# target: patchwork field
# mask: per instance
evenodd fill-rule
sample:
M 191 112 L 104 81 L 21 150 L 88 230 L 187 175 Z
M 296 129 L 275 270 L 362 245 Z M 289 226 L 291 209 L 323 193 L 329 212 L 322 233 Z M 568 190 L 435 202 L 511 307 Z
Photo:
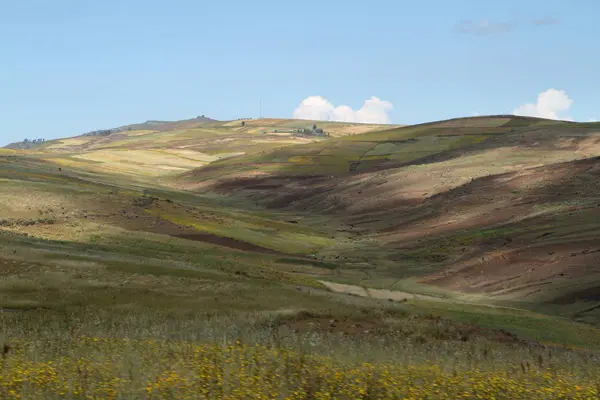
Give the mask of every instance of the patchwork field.
M 49 160 L 61 167 L 67 167 L 102 175 L 110 174 L 116 177 L 127 175 L 139 180 L 153 182 L 162 177 L 170 177 L 205 165 L 216 160 L 245 155 L 250 155 L 288 146 L 323 141 L 323 137 L 311 137 L 294 135 L 290 132 L 295 129 L 310 129 L 316 123 L 330 135 L 335 137 L 363 133 L 379 129 L 383 126 L 376 125 L 277 119 L 266 119 L 222 122 L 205 119 L 195 119 L 177 122 L 150 122 L 122 127 L 119 131 L 106 136 L 82 136 L 48 141 L 27 152 Z M 13 150 L 3 149 L 7 153 Z
M 580 124 L 507 116 L 460 119 L 406 127 L 315 122 L 332 137 L 297 137 L 274 130 L 310 128 L 315 121 L 278 120 L 216 121 L 149 122 L 106 136 L 88 136 L 50 141 L 28 151 L 0 150 L 0 344 L 3 348 L 0 388 L 2 398 L 135 399 L 183 398 L 246 399 L 387 399 L 408 398 L 587 399 L 599 397 L 600 326 L 600 124 Z

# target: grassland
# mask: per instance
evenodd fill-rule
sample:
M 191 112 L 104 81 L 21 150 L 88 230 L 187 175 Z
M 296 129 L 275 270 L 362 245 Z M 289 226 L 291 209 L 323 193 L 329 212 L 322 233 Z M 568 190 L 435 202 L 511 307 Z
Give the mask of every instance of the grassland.
M 333 215 L 358 239 L 351 243 L 339 243 L 321 254 L 324 260 L 336 259 L 340 253 L 353 261 L 362 273 L 361 284 L 393 290 L 416 276 L 423 283 L 451 290 L 463 298 L 480 294 L 479 299 L 505 305 L 530 306 L 594 323 L 600 304 L 597 296 L 600 229 L 596 218 L 600 189 L 598 182 L 600 131 L 598 124 L 580 124 L 501 116 L 486 118 L 460 119 L 379 131 L 274 151 L 259 156 L 221 160 L 181 177 L 181 186 L 201 190 L 211 190 L 259 202 L 271 208 L 308 212 L 318 215 Z M 254 174 L 240 173 L 240 166 L 255 165 Z M 341 276 L 343 282 L 357 284 L 357 279 Z
M 87 137 L 48 142 L 33 151 L 0 151 L 0 344 L 3 348 L 0 387 L 2 398 L 137 399 L 169 398 L 290 399 L 502 398 L 511 399 L 598 398 L 600 334 L 592 290 L 599 281 L 595 265 L 597 233 L 597 125 L 557 123 L 500 116 L 401 128 L 335 124 L 322 126 L 337 137 L 312 141 L 264 132 L 313 124 L 309 121 L 266 120 L 241 122 L 170 125 L 165 129 L 123 132 L 114 137 Z M 554 251 L 552 264 L 544 257 Z
M 394 359 L 379 347 L 369 345 L 369 352 L 363 353 L 368 342 L 359 344 L 330 340 L 283 342 L 274 343 L 271 337 L 252 337 L 255 342 L 262 339 L 267 343 L 249 345 L 241 340 L 219 345 L 211 338 L 207 343 L 172 340 L 102 338 L 80 335 L 64 340 L 55 340 L 52 347 L 41 347 L 39 343 L 19 342 L 19 350 L 5 363 L 3 378 L 1 387 L 8 395 L 19 392 L 30 398 L 196 398 L 237 399 L 241 398 L 272 399 L 340 398 L 344 399 L 367 398 L 395 399 L 402 398 L 487 398 L 514 399 L 518 398 L 549 399 L 564 398 L 585 399 L 598 397 L 595 360 L 580 354 L 576 368 L 566 373 L 575 361 L 572 354 L 566 355 L 560 352 L 534 355 L 524 352 L 499 353 L 483 348 L 466 353 L 480 356 L 475 358 L 456 357 L 452 351 L 465 351 L 460 345 L 449 349 L 444 353 L 434 353 L 421 348 L 417 349 L 398 343 Z M 354 357 L 368 360 L 377 357 L 379 361 L 373 362 L 340 359 L 341 344 L 354 351 Z M 485 360 L 512 366 L 503 371 L 489 369 Z M 31 358 L 30 354 L 44 355 L 44 361 Z M 308 355 L 301 350 L 309 347 Z M 23 391 L 23 381 L 28 383 Z

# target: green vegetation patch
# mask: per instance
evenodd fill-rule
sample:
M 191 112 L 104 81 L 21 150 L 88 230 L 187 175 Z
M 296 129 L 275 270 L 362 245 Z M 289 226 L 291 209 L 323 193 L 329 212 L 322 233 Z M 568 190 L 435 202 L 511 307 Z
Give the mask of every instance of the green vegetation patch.
M 193 227 L 197 231 L 234 239 L 253 244 L 264 248 L 291 254 L 305 254 L 313 252 L 336 242 L 316 232 L 311 234 L 298 231 L 292 228 L 284 230 L 267 226 L 256 225 L 248 221 L 231 219 L 226 221 L 199 217 L 195 218 L 188 215 L 181 215 L 167 214 L 157 210 L 147 209 L 148 214 L 159 216 L 164 219 L 181 226 Z
M 339 265 L 337 264 L 315 260 L 304 259 L 292 258 L 278 258 L 274 262 L 296 265 L 310 265 L 331 270 L 335 270 L 339 268 Z
M 539 314 L 523 310 L 472 305 L 459 303 L 418 300 L 411 300 L 415 307 L 423 312 L 448 318 L 457 321 L 494 329 L 502 329 L 513 333 L 522 338 L 552 344 L 563 344 L 587 347 L 600 348 L 600 330 L 588 325 L 576 323 L 567 319 Z

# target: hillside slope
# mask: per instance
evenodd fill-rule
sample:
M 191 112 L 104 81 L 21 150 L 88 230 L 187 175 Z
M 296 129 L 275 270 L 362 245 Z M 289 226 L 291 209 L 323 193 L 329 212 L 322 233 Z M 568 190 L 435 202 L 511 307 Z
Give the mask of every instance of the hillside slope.
M 461 353 L 471 368 L 474 355 L 484 348 L 522 361 L 526 351 L 532 361 L 545 350 L 539 345 L 600 347 L 598 328 L 573 321 L 598 322 L 596 303 L 592 297 L 596 276 L 591 264 L 596 234 L 593 203 L 596 185 L 586 184 L 579 210 L 565 209 L 563 196 L 556 199 L 545 215 L 550 226 L 560 216 L 565 229 L 530 233 L 527 221 L 506 230 L 476 216 L 495 204 L 493 197 L 510 189 L 516 217 L 506 224 L 515 224 L 527 209 L 512 188 L 521 177 L 518 171 L 474 179 L 455 189 L 440 191 L 438 196 L 418 197 L 402 190 L 412 182 L 430 186 L 438 177 L 411 171 L 412 166 L 360 172 L 349 167 L 362 145 L 372 147 L 396 140 L 392 149 L 399 157 L 406 134 L 416 127 L 313 140 L 260 132 L 265 124 L 301 124 L 293 121 L 247 122 L 243 128 L 239 122 L 207 124 L 192 129 L 160 132 L 130 131 L 111 142 L 102 137 L 73 138 L 36 151 L 0 151 L 0 314 L 9 341 L 26 333 L 44 348 L 64 349 L 46 331 L 70 341 L 77 332 L 96 338 L 112 337 L 205 340 L 240 339 L 251 343 L 306 344 L 312 352 L 319 340 L 341 345 L 339 355 L 347 355 L 351 342 L 371 358 L 375 344 L 387 356 L 397 343 L 420 358 L 430 353 L 448 360 Z M 514 251 L 529 250 L 531 244 L 565 243 L 578 267 L 561 260 L 553 270 L 567 271 L 574 279 L 552 283 L 557 290 L 525 295 L 533 285 L 518 267 L 504 273 L 520 274 L 513 292 L 465 287 L 455 277 L 473 275 L 471 262 L 510 235 Z M 595 177 L 594 159 L 550 165 L 541 172 L 568 184 L 567 176 Z M 227 146 L 236 141 L 245 154 L 214 161 L 197 161 L 204 156 L 232 150 Z M 329 150 L 301 165 L 301 155 L 321 147 Z M 363 125 L 331 124 L 342 135 Z M 446 223 L 454 213 L 464 219 L 464 229 Z M 462 184 L 465 165 L 459 162 L 453 184 Z M 498 282 L 495 268 L 479 274 Z M 540 187 L 527 193 L 551 200 Z M 388 194 L 382 207 L 374 200 L 378 193 Z M 264 145 L 264 138 L 292 142 Z M 548 281 L 543 268 L 531 276 Z M 271 160 L 260 165 L 241 162 L 255 159 Z M 487 199 L 477 195 L 481 188 L 490 193 Z M 568 199 L 571 187 L 560 188 Z M 445 162 L 462 161 L 461 154 Z M 567 213 L 581 212 L 579 220 Z
M 366 273 L 365 284 L 373 283 L 386 288 L 400 287 L 409 278 L 464 294 L 472 293 L 505 302 L 556 305 L 556 309 L 575 314 L 582 319 L 596 319 L 600 314 L 600 206 L 600 124 L 585 124 L 506 116 L 459 119 L 393 129 L 334 139 L 299 147 L 290 147 L 250 157 L 236 157 L 218 161 L 182 176 L 178 182 L 181 187 L 243 197 L 275 209 L 334 216 L 365 242 L 343 249 L 347 258 L 363 265 L 355 267 Z M 333 251 L 321 257 L 337 257 Z
M 390 126 L 331 122 L 323 123 L 313 121 L 278 119 L 270 119 L 235 121 L 216 121 L 203 117 L 174 122 L 152 121 L 100 132 L 102 133 L 48 141 L 38 145 L 27 153 L 49 160 L 60 167 L 76 169 L 100 174 L 111 173 L 116 176 L 124 174 L 138 180 L 151 180 L 180 173 L 200 167 L 216 160 L 242 155 L 250 155 L 287 146 L 321 141 L 326 138 L 314 136 L 298 136 L 291 132 L 297 129 L 311 129 L 315 122 L 331 136 L 341 136 L 367 132 L 378 129 L 389 128 Z

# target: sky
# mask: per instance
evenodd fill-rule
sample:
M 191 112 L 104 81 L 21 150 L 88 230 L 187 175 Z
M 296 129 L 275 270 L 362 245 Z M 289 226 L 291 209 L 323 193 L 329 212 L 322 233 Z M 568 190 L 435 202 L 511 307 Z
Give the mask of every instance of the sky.
M 402 1 L 306 0 L 299 2 L 257 0 L 251 1 L 143 0 L 0 0 L 0 145 L 26 138 L 57 138 L 149 120 L 178 120 L 203 115 L 222 120 L 257 117 L 273 117 L 409 124 L 473 115 L 515 114 L 584 121 L 600 119 L 600 54 L 598 50 L 600 3 L 596 0 L 534 0 L 522 1 L 440 0 Z

